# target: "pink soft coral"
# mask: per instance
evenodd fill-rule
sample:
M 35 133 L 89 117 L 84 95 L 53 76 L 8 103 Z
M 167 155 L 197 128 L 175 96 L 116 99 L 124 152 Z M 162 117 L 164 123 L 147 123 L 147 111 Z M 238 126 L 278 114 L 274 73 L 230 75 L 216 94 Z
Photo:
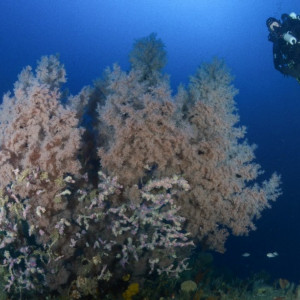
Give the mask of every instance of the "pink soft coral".
M 78 173 L 80 166 L 77 160 L 77 154 L 79 149 L 82 129 L 78 128 L 78 120 L 76 116 L 76 111 L 63 107 L 60 100 L 61 96 L 59 89 L 60 84 L 65 82 L 65 72 L 63 67 L 54 56 L 42 58 L 36 70 L 36 75 L 32 72 L 30 67 L 25 68 L 20 75 L 18 80 L 15 85 L 13 97 L 7 94 L 4 99 L 1 109 L 1 132 L 0 141 L 1 145 L 0 162 L 0 181 L 3 188 L 13 177 L 13 170 L 18 169 L 23 170 L 37 168 L 48 172 L 49 176 L 56 178 L 61 176 L 67 172 L 74 174 Z
M 133 201 L 133 185 L 142 183 L 153 177 L 158 178 L 172 174 L 181 174 L 189 183 L 192 189 L 187 193 L 181 194 L 179 198 L 182 214 L 187 220 L 187 230 L 192 232 L 193 236 L 213 249 L 224 252 L 224 244 L 230 231 L 237 235 L 246 234 L 255 228 L 253 221 L 265 207 L 269 207 L 269 201 L 277 198 L 280 193 L 278 189 L 280 178 L 275 174 L 261 186 L 252 183 L 261 172 L 258 164 L 254 163 L 254 147 L 244 142 L 245 128 L 236 125 L 239 119 L 234 102 L 236 91 L 230 84 L 232 79 L 222 62 L 216 60 L 211 64 L 204 65 L 191 80 L 188 92 L 182 88 L 173 101 L 167 81 L 162 79 L 153 85 L 141 80 L 138 68 L 125 75 L 117 66 L 107 74 L 106 105 L 99 106 L 100 138 L 105 136 L 106 141 L 99 151 L 102 167 L 111 174 L 118 175 L 121 184 L 125 186 L 129 200 Z M 119 198 L 120 202 L 126 201 Z

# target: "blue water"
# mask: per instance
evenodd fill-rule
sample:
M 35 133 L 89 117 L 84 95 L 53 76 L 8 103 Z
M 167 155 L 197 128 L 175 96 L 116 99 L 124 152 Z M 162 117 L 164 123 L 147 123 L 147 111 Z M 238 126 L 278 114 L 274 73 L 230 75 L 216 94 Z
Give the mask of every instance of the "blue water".
M 247 136 L 249 142 L 259 145 L 256 153 L 258 162 L 266 172 L 268 178 L 275 170 L 282 175 L 283 194 L 273 206 L 271 210 L 264 211 L 261 219 L 256 223 L 258 228 L 247 237 L 230 238 L 226 244 L 227 252 L 222 255 L 216 255 L 216 262 L 244 275 L 264 269 L 274 276 L 299 281 L 300 257 L 300 135 L 300 85 L 292 78 L 285 77 L 273 68 L 272 45 L 267 39 L 268 34 L 265 22 L 268 17 L 273 16 L 279 19 L 282 13 L 300 12 L 299 2 L 294 0 L 279 1 L 275 0 L 188 0 L 184 1 L 176 0 L 51 0 L 2 0 L 0 6 L 0 94 L 12 89 L 18 74 L 25 65 L 34 65 L 41 56 L 59 53 L 61 62 L 65 65 L 68 76 L 67 86 L 74 95 L 85 85 L 92 84 L 93 80 L 100 76 L 106 67 L 118 62 L 124 70 L 129 69 L 128 54 L 132 48 L 134 40 L 156 32 L 165 44 L 168 55 L 168 63 L 164 71 L 169 74 L 174 94 L 179 83 L 187 83 L 190 76 L 202 62 L 208 62 L 215 56 L 224 58 L 235 78 L 234 84 L 239 90 L 236 100 L 242 124 L 248 127 Z M 276 251 L 280 254 L 274 259 L 267 258 L 266 253 Z M 240 257 L 243 252 L 252 253 L 248 259 Z

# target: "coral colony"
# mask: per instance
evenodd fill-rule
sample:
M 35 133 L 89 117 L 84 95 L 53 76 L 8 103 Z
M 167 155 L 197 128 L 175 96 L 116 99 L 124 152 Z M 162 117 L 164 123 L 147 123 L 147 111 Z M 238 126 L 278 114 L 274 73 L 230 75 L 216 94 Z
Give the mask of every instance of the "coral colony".
M 144 278 L 155 275 L 177 276 L 189 267 L 188 258 L 195 244 L 204 246 L 223 253 L 226 239 L 230 232 L 235 235 L 244 235 L 255 228 L 254 219 L 279 196 L 279 176 L 275 174 L 260 185 L 254 182 L 262 172 L 259 165 L 254 162 L 254 148 L 244 140 L 245 128 L 238 125 L 239 118 L 234 101 L 236 91 L 231 84 L 232 79 L 223 62 L 216 60 L 199 68 L 187 88 L 181 86 L 175 96 L 171 94 L 168 78 L 160 73 L 166 62 L 166 55 L 162 41 L 151 35 L 136 41 L 130 56 L 131 70 L 125 73 L 117 64 L 105 72 L 102 78 L 96 81 L 93 87 L 84 87 L 78 95 L 69 97 L 63 89 L 67 74 L 56 56 L 42 57 L 34 71 L 28 66 L 20 73 L 12 94 L 8 93 L 4 96 L 0 116 L 1 141 L 0 160 L 0 273 L 3 293 L 12 298 L 40 297 L 78 299 L 85 297 L 99 297 L 111 292 L 122 279 L 130 280 L 126 288 L 115 291 L 128 300 L 138 292 Z

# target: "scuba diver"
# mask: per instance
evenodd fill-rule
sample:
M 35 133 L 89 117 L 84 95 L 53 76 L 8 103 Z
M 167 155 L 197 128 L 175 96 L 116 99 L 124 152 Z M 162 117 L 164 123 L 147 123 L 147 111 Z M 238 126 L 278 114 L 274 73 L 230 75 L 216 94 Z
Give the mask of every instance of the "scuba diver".
M 283 74 L 287 76 L 291 76 L 297 79 L 300 84 L 300 15 L 296 15 L 294 12 L 290 14 L 283 14 L 280 21 L 275 18 L 271 17 L 267 19 L 266 24 L 268 28 L 269 32 L 268 40 L 273 43 L 273 57 L 274 67 Z

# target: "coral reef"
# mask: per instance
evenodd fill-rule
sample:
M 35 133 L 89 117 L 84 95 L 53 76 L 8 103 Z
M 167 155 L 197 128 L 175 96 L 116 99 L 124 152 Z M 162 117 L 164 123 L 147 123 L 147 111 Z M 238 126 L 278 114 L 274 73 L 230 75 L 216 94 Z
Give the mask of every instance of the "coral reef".
M 56 56 L 42 57 L 35 71 L 27 66 L 20 74 L 12 95 L 7 93 L 0 108 L 0 280 L 5 283 L 4 289 L 9 297 L 64 297 L 69 299 L 96 298 L 112 293 L 130 299 L 141 289 L 146 279 L 161 276 L 176 278 L 188 268 L 188 258 L 191 250 L 197 243 L 222 252 L 226 239 L 230 232 L 236 235 L 246 234 L 255 228 L 254 219 L 280 195 L 280 177 L 276 174 L 260 185 L 255 182 L 261 172 L 258 164 L 254 163 L 254 148 L 244 140 L 245 129 L 237 125 L 239 120 L 234 101 L 236 91 L 231 85 L 232 78 L 223 63 L 217 60 L 200 67 L 187 89 L 181 87 L 173 97 L 168 81 L 160 72 L 166 60 L 163 43 L 153 35 L 136 42 L 131 57 L 132 69 L 126 73 L 116 65 L 91 87 L 84 87 L 78 95 L 66 97 L 61 88 L 65 80 L 65 69 Z

